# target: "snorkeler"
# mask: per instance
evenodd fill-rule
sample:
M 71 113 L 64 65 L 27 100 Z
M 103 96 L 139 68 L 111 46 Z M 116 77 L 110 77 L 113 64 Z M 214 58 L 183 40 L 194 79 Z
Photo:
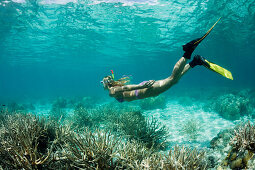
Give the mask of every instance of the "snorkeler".
M 201 56 L 196 54 L 193 59 L 190 63 L 186 64 L 187 60 L 191 59 L 191 55 L 196 48 L 202 41 L 211 31 L 220 19 L 208 30 L 208 31 L 205 35 L 200 38 L 194 40 L 184 45 L 183 46 L 184 54 L 181 58 L 175 65 L 171 75 L 165 79 L 156 81 L 154 80 L 145 81 L 139 84 L 135 85 L 125 85 L 129 80 L 125 77 L 118 80 L 114 80 L 114 75 L 112 70 L 112 76 L 107 76 L 103 78 L 102 82 L 105 89 L 109 90 L 109 96 L 116 98 L 116 100 L 120 102 L 137 100 L 157 96 L 170 88 L 177 83 L 186 72 L 192 68 L 198 65 L 202 65 L 209 69 L 222 75 L 230 79 L 233 79 L 232 74 L 227 70 L 215 64 L 210 62 Z

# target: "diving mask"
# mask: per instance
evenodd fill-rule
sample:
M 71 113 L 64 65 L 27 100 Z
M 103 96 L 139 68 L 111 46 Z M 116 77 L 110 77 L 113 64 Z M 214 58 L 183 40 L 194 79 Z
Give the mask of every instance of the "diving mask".
M 111 76 L 108 76 L 104 78 L 101 82 L 102 83 L 104 87 L 111 86 L 111 85 L 113 82 L 114 81 Z

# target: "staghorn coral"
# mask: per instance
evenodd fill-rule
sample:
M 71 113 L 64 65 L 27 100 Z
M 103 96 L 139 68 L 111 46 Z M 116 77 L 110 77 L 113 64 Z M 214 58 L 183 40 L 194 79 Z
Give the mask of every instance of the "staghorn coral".
M 73 122 L 73 126 L 80 128 L 84 128 L 88 127 L 93 129 L 94 128 L 98 128 L 99 126 L 103 126 L 107 124 L 109 121 L 112 122 L 118 118 L 121 111 L 122 112 L 124 110 L 116 106 L 108 104 L 100 106 L 99 107 L 91 108 L 84 107 L 83 105 L 77 105 L 74 110 L 74 113 L 72 117 Z M 127 110 L 129 109 L 124 109 Z
M 74 115 L 72 117 L 73 122 L 73 126 L 80 128 L 89 127 L 93 126 L 94 122 L 93 123 L 92 117 L 91 110 L 88 109 L 83 107 L 84 106 L 77 106 L 74 110 Z
M 181 148 L 177 146 L 166 157 L 160 153 L 154 151 L 156 150 L 149 149 L 143 144 L 136 141 L 123 141 L 123 139 L 112 136 L 109 132 L 105 132 L 101 130 L 97 130 L 93 133 L 86 128 L 81 134 L 74 133 L 66 139 L 65 150 L 65 154 L 66 158 L 70 161 L 71 168 L 88 169 L 204 169 L 207 167 L 204 161 L 204 152 L 200 152 L 187 148 Z
M 110 133 L 98 129 L 93 133 L 86 128 L 82 133 L 72 133 L 72 135 L 67 138 L 65 146 L 65 154 L 67 158 L 70 162 L 71 167 L 74 168 L 97 169 L 138 169 L 142 166 L 141 164 L 144 159 L 149 157 L 152 152 L 140 143 L 135 142 L 137 141 L 129 142 L 124 142 L 121 138 L 117 138 Z
M 165 96 L 161 95 L 161 96 L 146 98 L 140 101 L 139 106 L 140 104 L 141 109 L 145 110 L 160 109 L 164 109 L 166 107 L 166 103 L 167 101 Z
M 117 131 L 117 132 L 131 140 L 137 140 L 142 142 L 149 148 L 153 147 L 157 148 L 157 147 L 162 149 L 165 148 L 166 140 L 168 136 L 167 130 L 166 126 L 162 126 L 158 120 L 152 117 L 152 119 L 150 120 L 146 118 L 142 115 L 140 111 L 134 111 L 130 110 L 132 111 L 126 111 L 118 115 L 113 119 L 111 121 L 110 126 L 111 130 Z
M 74 131 L 70 129 L 70 125 L 61 125 L 53 120 L 49 120 L 31 115 L 6 115 L 4 123 L 0 124 L 0 168 L 7 169 L 171 169 L 171 167 L 176 167 L 175 169 L 182 167 L 187 167 L 193 169 L 202 169 L 199 163 L 203 159 L 198 152 L 187 149 L 181 149 L 177 147 L 167 156 L 164 155 L 151 148 L 146 147 L 143 143 L 136 140 L 125 140 L 121 137 L 117 137 L 108 132 L 97 129 L 93 132 L 87 128 L 82 131 Z
M 58 97 L 60 98 L 55 99 L 51 107 L 51 109 L 49 113 L 50 116 L 57 121 L 62 120 L 60 121 L 64 121 L 69 115 L 68 114 L 70 108 L 68 107 L 72 107 L 74 104 L 71 102 L 75 102 L 62 97 Z
M 68 137 L 67 138 L 65 142 L 65 154 L 67 158 L 71 163 L 71 167 L 75 168 L 74 167 L 90 169 L 113 169 L 115 166 L 115 162 L 113 158 L 118 148 L 120 141 L 118 140 L 113 136 L 109 133 L 97 130 L 94 134 L 86 128 L 82 133 L 73 133 Z
M 176 169 L 180 170 L 183 169 L 207 169 L 207 165 L 205 159 L 205 152 L 203 151 L 199 152 L 195 149 L 191 149 L 186 147 L 182 147 L 182 148 L 176 145 L 173 151 L 170 151 L 168 156 L 166 156 L 166 159 L 163 166 L 163 169 L 171 169 L 169 170 Z
M 231 145 L 237 150 L 248 150 L 254 152 L 255 152 L 255 125 L 251 125 L 251 124 L 249 121 L 243 125 L 240 125 L 234 132 L 234 136 L 231 141 Z
M 183 134 L 189 138 L 191 140 L 196 140 L 199 135 L 200 132 L 202 128 L 199 121 L 197 120 L 189 119 L 191 120 L 186 121 L 184 125 L 183 125 L 181 130 L 181 134 Z
M 163 158 L 161 154 L 157 153 L 153 153 L 155 152 L 155 150 L 147 148 L 144 144 L 135 140 L 131 140 L 133 141 L 122 142 L 119 146 L 118 149 L 118 153 L 114 156 L 116 156 L 116 165 L 117 169 L 144 169 L 149 167 L 151 168 L 157 166 L 154 164 L 159 158 Z
M 249 160 L 252 159 L 255 151 L 255 127 L 253 124 L 252 126 L 250 122 L 242 122 L 234 127 L 231 131 L 231 135 L 230 142 L 229 143 L 231 147 L 228 150 L 227 156 L 225 158 L 222 162 L 220 166 L 222 168 L 228 168 L 228 167 L 232 169 L 242 169 L 251 168 L 249 164 Z
M 4 123 L 1 128 L 0 139 L 1 149 L 1 153 L 0 157 L 2 158 L 0 164 L 5 168 L 20 169 L 22 168 L 27 169 L 31 169 L 46 168 L 50 166 L 56 161 L 54 157 L 53 151 L 62 139 L 65 134 L 63 130 L 54 122 L 50 121 L 46 122 L 46 119 L 40 119 L 35 116 L 27 114 L 28 115 L 15 114 L 17 115 L 8 115 Z

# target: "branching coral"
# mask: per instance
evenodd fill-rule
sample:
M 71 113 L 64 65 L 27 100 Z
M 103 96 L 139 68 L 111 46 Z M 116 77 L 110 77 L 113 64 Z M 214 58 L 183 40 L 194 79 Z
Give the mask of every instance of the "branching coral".
M 74 114 L 72 118 L 73 120 L 73 125 L 76 127 L 80 128 L 87 127 L 91 127 L 93 124 L 91 110 L 88 109 L 81 106 L 77 106 L 74 111 Z
M 98 130 L 94 133 L 93 133 L 87 129 L 85 129 L 82 133 L 78 134 L 79 133 L 73 133 L 67 138 L 65 147 L 67 148 L 65 150 L 66 156 L 71 162 L 71 167 L 76 167 L 90 169 L 112 169 L 115 167 L 115 163 L 113 158 L 116 153 L 116 151 L 120 142 L 119 140 L 118 140 L 113 136 L 109 133 L 106 133 Z
M 169 155 L 165 156 L 152 150 L 147 148 L 143 144 L 136 141 L 124 141 L 120 138 L 117 138 L 111 135 L 110 133 L 99 130 L 93 133 L 87 129 L 81 133 L 74 133 L 68 137 L 66 141 L 65 148 L 65 154 L 67 158 L 70 162 L 72 168 L 99 169 L 205 169 L 206 165 L 204 161 L 204 152 L 198 152 L 194 150 L 187 148 L 181 148 L 177 146 L 174 149 L 174 151 L 169 153 Z
M 130 140 L 126 141 L 121 137 L 116 137 L 110 133 L 100 130 L 93 132 L 87 128 L 82 131 L 72 131 L 69 125 L 60 125 L 55 121 L 51 121 L 31 115 L 26 115 L 7 115 L 4 122 L 0 127 L 0 168 L 9 169 L 171 169 L 173 166 L 176 170 L 181 167 L 193 169 L 202 169 L 203 166 L 199 163 L 202 161 L 203 157 L 195 151 L 192 151 L 188 149 L 180 149 L 177 147 L 166 157 L 152 149 L 147 147 L 142 143 L 135 140 Z M 151 126 L 150 134 L 153 136 L 158 127 L 156 121 L 152 121 L 149 125 Z
M 123 110 L 115 106 L 109 105 L 105 105 L 98 107 L 92 108 L 94 109 L 83 107 L 83 105 L 77 105 L 74 110 L 74 113 L 72 117 L 73 123 L 74 126 L 80 128 L 87 128 L 85 127 L 94 128 L 98 128 L 99 126 L 103 126 L 109 122 L 115 122 L 112 120 L 114 120 L 118 119 L 119 115 Z
M 97 130 L 93 133 L 86 128 L 83 132 L 79 133 L 73 133 L 67 138 L 66 143 L 64 148 L 66 157 L 70 162 L 72 168 L 98 169 L 141 169 L 143 160 L 149 158 L 153 152 L 140 143 L 135 142 L 137 141 L 127 142 L 123 141 L 123 139 L 114 137 L 111 133 L 102 131 L 103 130 Z
M 165 147 L 165 143 L 168 136 L 167 129 L 164 125 L 163 127 L 158 120 L 152 117 L 152 119 L 151 120 L 147 119 L 142 115 L 140 111 L 126 111 L 124 112 L 119 114 L 116 118 L 111 121 L 111 129 L 116 131 L 132 140 L 133 139 L 143 142 L 148 148 L 155 147 L 161 147 L 161 148 Z
M 255 125 L 251 125 L 251 123 L 249 122 L 244 125 L 239 127 L 236 131 L 235 129 L 235 134 L 231 141 L 231 143 L 235 149 L 240 150 L 248 150 L 254 152 L 255 152 Z
M 157 161 L 155 161 L 155 156 L 156 154 L 158 159 L 161 155 L 157 153 L 154 154 L 154 150 L 148 148 L 142 143 L 133 140 L 131 141 L 123 142 L 119 145 L 118 152 L 116 155 L 116 165 L 117 169 L 141 169 L 151 167 L 156 165 L 153 164 Z
M 5 121 L 1 128 L 1 138 L 0 142 L 2 146 L 1 153 L 5 155 L 5 157 L 2 156 L 4 160 L 1 162 L 3 167 L 11 167 L 17 169 L 23 168 L 26 169 L 36 169 L 46 167 L 51 164 L 54 159 L 53 150 L 55 147 L 61 140 L 60 136 L 63 136 L 64 132 L 59 129 L 56 123 L 49 121 L 47 123 L 45 119 L 39 119 L 38 117 L 30 115 L 21 115 L 19 114 L 17 115 L 8 116 Z
M 199 131 L 200 132 L 202 127 L 201 126 L 197 120 L 196 120 L 190 119 L 192 120 L 188 120 L 187 123 L 186 121 L 181 130 L 181 133 L 185 135 L 190 139 L 192 140 L 196 140 L 199 135 Z
M 207 165 L 205 159 L 205 152 L 201 151 L 202 152 L 198 152 L 196 149 L 192 149 L 184 147 L 180 148 L 179 146 L 175 146 L 173 151 L 170 151 L 168 156 L 166 158 L 163 169 L 171 169 L 169 170 L 176 169 L 180 170 L 183 169 L 206 169 L 207 167 Z
M 236 126 L 233 131 L 234 131 L 230 143 L 232 146 L 229 151 L 225 159 L 222 161 L 221 166 L 225 168 L 229 166 L 232 169 L 244 169 L 248 168 L 248 164 L 249 160 L 253 157 L 255 150 L 255 126 L 250 123 L 251 122 L 247 122 L 245 123 L 241 123 Z

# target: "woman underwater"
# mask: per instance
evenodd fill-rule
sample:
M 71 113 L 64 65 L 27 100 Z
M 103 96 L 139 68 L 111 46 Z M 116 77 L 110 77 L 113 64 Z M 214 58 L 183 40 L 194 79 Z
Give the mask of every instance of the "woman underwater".
M 187 64 L 187 61 L 190 59 L 193 52 L 201 41 L 207 36 L 220 19 L 209 29 L 209 31 L 202 37 L 194 40 L 184 45 L 183 44 L 184 55 L 180 59 L 175 65 L 171 75 L 165 79 L 156 81 L 154 80 L 145 81 L 139 84 L 135 85 L 124 85 L 127 81 L 124 79 L 114 81 L 113 76 L 107 76 L 103 78 L 102 82 L 105 89 L 109 91 L 109 96 L 116 98 L 116 100 L 120 102 L 129 101 L 151 97 L 157 96 L 170 88 L 177 83 L 186 72 L 192 68 L 198 65 L 203 65 L 208 68 L 213 69 L 211 68 L 214 64 L 209 62 L 202 57 L 198 55 L 194 56 L 193 60 Z M 213 70 L 219 73 L 219 74 L 226 74 L 225 71 L 229 72 L 224 69 L 217 65 L 216 65 L 219 70 L 224 72 L 222 73 L 218 72 L 218 70 Z

